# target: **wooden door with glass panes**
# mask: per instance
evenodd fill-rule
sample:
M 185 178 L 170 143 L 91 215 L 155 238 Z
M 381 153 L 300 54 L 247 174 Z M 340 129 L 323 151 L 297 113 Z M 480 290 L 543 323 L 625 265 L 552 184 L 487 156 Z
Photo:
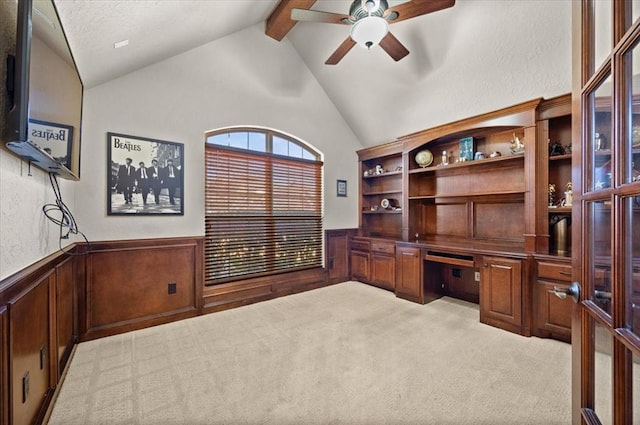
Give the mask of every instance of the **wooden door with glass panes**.
M 576 160 L 573 169 L 574 192 L 573 219 L 573 251 L 574 278 L 577 282 L 572 292 L 580 292 L 572 316 L 572 366 L 573 424 L 640 424 L 640 178 L 640 38 L 640 1 L 618 0 L 583 0 L 573 2 L 573 116 L 574 140 L 580 142 L 574 152 Z

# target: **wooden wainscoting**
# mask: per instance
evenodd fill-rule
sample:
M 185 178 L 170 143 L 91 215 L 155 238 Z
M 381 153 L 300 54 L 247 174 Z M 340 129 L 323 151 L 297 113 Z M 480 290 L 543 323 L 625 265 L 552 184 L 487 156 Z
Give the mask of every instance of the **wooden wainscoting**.
M 203 310 L 204 314 L 233 308 L 308 290 L 319 288 L 328 284 L 327 271 L 323 268 L 313 268 L 294 272 L 261 277 L 206 287 L 203 295 L 204 303 Z
M 84 306 L 84 315 L 80 317 L 81 340 L 86 340 L 142 328 L 195 316 L 201 313 L 203 280 L 203 237 L 182 238 L 118 241 L 92 243 L 89 251 L 86 256 L 86 285 L 80 295 L 80 304 Z
M 325 286 L 329 281 L 327 269 L 317 268 L 204 288 L 204 237 L 180 238 L 95 242 L 66 247 L 73 256 L 57 252 L 0 281 L 0 424 L 28 425 L 43 423 L 52 399 L 76 342 L 130 331 Z M 332 242 L 327 248 L 327 256 L 335 257 L 332 284 L 348 279 L 348 230 L 326 231 Z
M 73 257 L 57 252 L 6 278 L 0 282 L 0 338 L 2 342 L 0 350 L 0 423 L 15 424 L 26 424 L 41 423 L 49 406 L 50 401 L 77 338 L 77 278 L 83 262 L 82 257 Z M 72 252 L 75 247 L 68 247 Z

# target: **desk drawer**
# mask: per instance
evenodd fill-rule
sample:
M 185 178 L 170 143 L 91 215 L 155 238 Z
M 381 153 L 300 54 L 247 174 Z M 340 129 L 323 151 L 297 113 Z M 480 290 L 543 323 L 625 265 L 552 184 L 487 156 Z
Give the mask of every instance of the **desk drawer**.
M 369 252 L 370 248 L 370 241 L 366 240 L 352 240 L 351 243 L 351 248 L 352 250 Z
M 375 252 L 384 253 L 392 255 L 395 255 L 395 243 L 380 241 L 372 241 L 371 246 L 371 251 Z
M 538 277 L 543 278 L 564 281 L 571 282 L 572 278 L 572 269 L 570 265 L 559 264 L 544 262 L 538 262 Z

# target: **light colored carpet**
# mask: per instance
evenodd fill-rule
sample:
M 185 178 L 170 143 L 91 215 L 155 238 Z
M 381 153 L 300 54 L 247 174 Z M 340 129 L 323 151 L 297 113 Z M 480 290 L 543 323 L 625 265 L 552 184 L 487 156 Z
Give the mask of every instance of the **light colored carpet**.
M 395 298 L 392 293 L 355 282 L 350 282 L 231 310 L 79 344 L 51 416 L 49 425 L 132 424 L 203 424 L 359 424 L 570 424 L 570 345 L 555 341 L 520 336 L 478 323 L 478 306 L 446 297 L 423 306 Z

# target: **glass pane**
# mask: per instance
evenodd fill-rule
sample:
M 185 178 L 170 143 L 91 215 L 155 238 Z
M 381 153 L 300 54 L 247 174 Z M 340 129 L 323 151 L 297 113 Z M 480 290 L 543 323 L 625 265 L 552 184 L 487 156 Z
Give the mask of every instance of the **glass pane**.
M 298 158 L 302 158 L 302 147 L 292 142 L 289 142 L 289 156 L 292 157 Z
M 589 210 L 589 221 L 591 241 L 590 240 L 592 261 L 591 268 L 591 278 L 594 283 L 594 290 L 590 298 L 601 308 L 610 315 L 611 313 L 611 272 L 612 266 L 611 253 L 611 203 L 608 201 L 596 201 L 588 204 Z
M 590 136 L 588 142 L 588 155 L 585 155 L 585 159 L 589 159 L 591 166 L 591 170 L 588 174 L 589 181 L 587 186 L 589 191 L 604 189 L 611 186 L 611 143 L 613 134 L 611 125 L 612 117 L 612 104 L 611 87 L 612 83 L 611 74 L 589 95 L 588 102 L 591 119 L 591 123 Z
M 234 133 L 230 133 L 230 147 L 238 148 L 243 149 L 247 149 L 248 147 L 248 133 L 246 132 L 232 132 Z
M 631 3 L 631 20 L 630 24 L 633 24 L 640 16 L 640 0 L 632 0 Z
M 624 168 L 625 173 L 623 179 L 625 183 L 640 180 L 640 47 L 637 43 L 632 50 L 625 54 L 625 66 L 627 70 L 631 72 L 630 87 L 627 88 L 627 101 L 628 115 L 631 121 L 625 143 Z
M 613 31 L 612 30 L 612 10 L 613 0 L 594 0 L 594 30 L 595 44 L 594 69 L 598 69 L 602 64 L 612 50 Z
M 624 238 L 625 248 L 625 277 L 627 294 L 626 298 L 627 302 L 627 327 L 633 331 L 636 335 L 640 335 L 640 196 L 624 198 L 624 233 L 631 236 Z
M 316 156 L 311 152 L 305 149 L 304 151 L 303 149 L 303 158 L 306 159 L 311 160 L 315 160 L 316 158 Z
M 595 372 L 594 376 L 595 396 L 595 412 L 603 425 L 613 424 L 612 407 L 612 376 L 613 370 L 612 365 L 613 339 L 609 331 L 601 325 L 596 322 L 595 331 L 595 347 L 594 360 Z
M 266 152 L 266 133 L 261 133 L 249 132 L 249 150 L 261 152 Z
M 213 136 L 209 136 L 207 139 L 207 142 L 213 144 L 225 146 L 228 146 L 229 139 L 228 138 L 228 133 L 225 133 L 221 134 L 217 134 Z
M 288 156 L 288 140 L 275 136 L 273 138 L 273 154 Z

